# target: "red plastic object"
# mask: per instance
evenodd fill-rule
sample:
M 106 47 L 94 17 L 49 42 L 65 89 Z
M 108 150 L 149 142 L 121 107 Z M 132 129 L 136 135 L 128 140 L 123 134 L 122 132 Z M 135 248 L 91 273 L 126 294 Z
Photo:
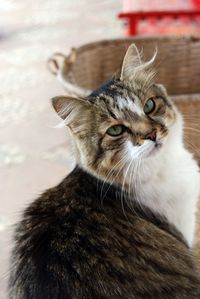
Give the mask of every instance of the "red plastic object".
M 194 7 L 199 8 L 200 8 L 200 0 L 192 0 Z
M 118 18 L 126 19 L 128 22 L 127 30 L 126 35 L 130 36 L 133 35 L 137 35 L 138 33 L 138 27 L 140 22 L 145 20 L 149 23 L 147 24 L 153 24 L 154 21 L 154 25 L 155 29 L 156 27 L 155 21 L 170 18 L 174 20 L 180 20 L 184 22 L 182 23 L 190 23 L 195 20 L 198 24 L 200 29 L 199 18 L 200 20 L 200 9 L 195 9 L 197 10 L 192 10 L 188 11 L 184 10 L 174 11 L 149 11 L 129 12 L 120 13 Z M 196 0 L 196 5 L 200 2 Z

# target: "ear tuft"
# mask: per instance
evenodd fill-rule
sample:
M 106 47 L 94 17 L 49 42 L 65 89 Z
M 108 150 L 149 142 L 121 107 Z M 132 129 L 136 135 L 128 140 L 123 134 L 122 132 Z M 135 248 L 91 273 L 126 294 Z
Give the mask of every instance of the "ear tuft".
M 142 62 L 141 55 L 138 50 L 138 49 L 135 44 L 131 44 L 128 49 L 125 55 L 122 66 L 121 71 L 120 80 L 123 81 L 130 81 L 140 72 L 145 71 L 151 66 L 155 59 L 157 54 L 157 49 L 155 52 L 153 56 L 150 60 L 146 62 Z

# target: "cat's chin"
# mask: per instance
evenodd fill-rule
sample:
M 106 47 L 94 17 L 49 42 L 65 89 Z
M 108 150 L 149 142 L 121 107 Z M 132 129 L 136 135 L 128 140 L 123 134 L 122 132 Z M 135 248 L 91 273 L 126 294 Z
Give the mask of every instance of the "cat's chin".
M 163 143 L 161 142 L 153 142 L 148 146 L 150 147 L 146 148 L 141 157 L 142 158 L 149 158 L 154 156 L 158 154 L 161 150 L 163 146 Z
M 163 146 L 163 144 L 161 143 L 155 143 L 155 144 L 152 150 L 149 154 L 151 156 L 155 155 L 160 152 L 160 151 Z

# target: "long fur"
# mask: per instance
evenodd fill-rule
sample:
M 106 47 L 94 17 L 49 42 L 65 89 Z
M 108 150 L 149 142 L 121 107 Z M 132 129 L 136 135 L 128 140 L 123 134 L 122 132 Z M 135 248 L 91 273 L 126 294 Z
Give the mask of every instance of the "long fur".
M 132 45 L 125 56 L 120 76 L 116 76 L 85 98 L 64 96 L 54 98 L 52 102 L 56 111 L 69 128 L 76 147 L 76 167 L 61 183 L 45 192 L 26 209 L 15 231 L 15 244 L 11 258 L 10 283 L 10 299 L 103 299 L 136 299 L 154 298 L 171 299 L 191 299 L 200 298 L 200 279 L 189 248 L 193 241 L 195 225 L 195 215 L 199 192 L 199 171 L 197 163 L 186 149 L 183 142 L 183 122 L 180 114 L 168 96 L 164 87 L 154 83 L 153 73 L 149 67 L 153 61 L 143 64 L 136 47 Z M 113 137 L 109 129 L 116 125 L 121 127 L 121 133 Z M 149 112 L 145 108 L 149 100 L 154 106 Z

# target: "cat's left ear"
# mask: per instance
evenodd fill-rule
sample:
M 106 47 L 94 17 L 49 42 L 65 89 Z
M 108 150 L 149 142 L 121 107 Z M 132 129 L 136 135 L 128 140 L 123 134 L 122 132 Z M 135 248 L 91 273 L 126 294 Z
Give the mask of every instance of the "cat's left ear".
M 52 105 L 59 116 L 64 120 L 66 125 L 68 125 L 76 119 L 81 117 L 81 116 L 85 109 L 88 109 L 89 105 L 89 104 L 86 100 L 79 98 L 68 96 L 57 96 L 52 99 Z
M 135 75 L 139 72 L 146 70 L 154 61 L 157 54 L 157 51 L 155 51 L 154 55 L 150 60 L 146 62 L 142 62 L 141 55 L 139 52 L 139 51 L 135 44 L 131 44 L 128 49 L 126 53 L 122 64 L 120 78 L 121 81 L 127 81 L 132 80 Z
M 122 66 L 121 69 L 120 80 L 122 81 L 128 79 L 132 74 L 134 69 L 141 65 L 141 58 L 138 50 L 135 44 L 131 44 L 128 49 L 123 60 Z

